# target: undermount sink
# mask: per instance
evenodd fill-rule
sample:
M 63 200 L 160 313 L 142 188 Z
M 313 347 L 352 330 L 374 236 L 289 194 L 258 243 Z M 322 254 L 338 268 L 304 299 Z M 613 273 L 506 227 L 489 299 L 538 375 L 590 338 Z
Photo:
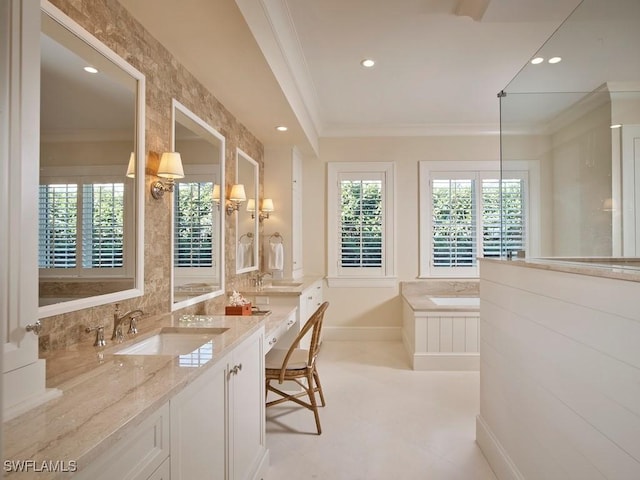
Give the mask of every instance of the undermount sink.
M 439 306 L 480 306 L 480 301 L 479 297 L 429 297 L 430 300 L 435 304 Z
M 189 328 L 165 327 L 157 334 L 137 342 L 132 345 L 115 352 L 116 355 L 168 355 L 173 356 L 182 355 L 194 352 L 203 346 L 213 341 L 214 337 L 223 333 L 229 328 Z

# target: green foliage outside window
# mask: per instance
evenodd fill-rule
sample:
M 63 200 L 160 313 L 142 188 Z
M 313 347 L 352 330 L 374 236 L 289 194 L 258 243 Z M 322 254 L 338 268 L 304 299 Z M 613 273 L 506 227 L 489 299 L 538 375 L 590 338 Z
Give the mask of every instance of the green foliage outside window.
M 382 181 L 348 181 L 342 180 L 341 185 L 341 267 L 380 267 L 382 263 Z

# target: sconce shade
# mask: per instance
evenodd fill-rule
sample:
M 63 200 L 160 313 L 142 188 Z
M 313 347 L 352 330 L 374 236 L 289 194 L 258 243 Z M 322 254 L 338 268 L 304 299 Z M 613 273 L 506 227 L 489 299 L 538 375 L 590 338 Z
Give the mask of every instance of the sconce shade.
M 262 202 L 262 209 L 260 209 L 264 212 L 273 212 L 274 210 L 274 205 L 273 200 L 269 198 L 265 198 Z
M 220 185 L 218 184 L 214 184 L 213 188 L 212 197 L 213 201 L 217 203 L 221 202 L 220 201 Z
M 184 173 L 180 153 L 176 152 L 166 152 L 162 154 L 157 174 L 157 176 L 171 179 L 184 177 Z
M 234 184 L 232 187 L 229 198 L 232 202 L 243 202 L 246 200 L 246 196 L 244 186 L 243 184 Z
M 135 154 L 132 152 L 130 155 L 130 157 L 126 173 L 126 177 L 131 178 L 135 178 Z
M 255 199 L 250 199 L 247 201 L 247 205 L 246 210 L 249 212 L 255 212 Z

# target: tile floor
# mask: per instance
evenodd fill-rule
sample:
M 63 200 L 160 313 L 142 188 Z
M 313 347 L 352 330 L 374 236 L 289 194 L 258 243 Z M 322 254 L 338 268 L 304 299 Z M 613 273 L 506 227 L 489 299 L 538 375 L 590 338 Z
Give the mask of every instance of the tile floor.
M 410 369 L 407 356 L 400 342 L 347 342 L 325 341 L 321 347 L 318 366 L 327 404 L 320 412 L 323 435 L 315 435 L 315 425 L 312 412 L 289 402 L 267 409 L 267 443 L 272 459 L 266 480 L 497 480 L 475 441 L 475 417 L 479 410 L 479 374 L 475 372 L 417 372 Z

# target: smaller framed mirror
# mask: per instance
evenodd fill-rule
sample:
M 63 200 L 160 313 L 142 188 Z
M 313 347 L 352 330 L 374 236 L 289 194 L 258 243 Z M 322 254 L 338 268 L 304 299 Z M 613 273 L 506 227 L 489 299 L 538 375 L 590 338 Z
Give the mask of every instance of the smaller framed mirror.
M 184 178 L 177 179 L 173 195 L 172 236 L 172 256 L 173 260 L 172 279 L 172 311 L 224 294 L 224 238 L 225 224 L 224 203 L 219 200 L 225 197 L 224 189 L 225 181 L 225 138 L 217 131 L 175 99 L 173 105 L 173 151 L 180 153 L 185 174 Z
M 259 196 L 259 164 L 241 149 L 237 149 L 236 156 L 236 175 L 237 183 L 244 185 L 247 200 L 245 205 L 241 206 L 236 213 L 236 274 L 259 270 L 259 207 L 260 203 Z

